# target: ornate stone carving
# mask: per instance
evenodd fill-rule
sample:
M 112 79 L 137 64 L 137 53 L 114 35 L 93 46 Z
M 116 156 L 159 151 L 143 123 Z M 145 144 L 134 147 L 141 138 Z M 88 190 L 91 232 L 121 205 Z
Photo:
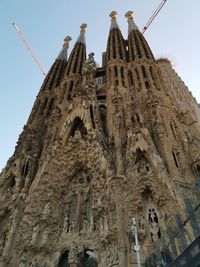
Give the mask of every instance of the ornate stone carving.
M 34 226 L 32 231 L 31 244 L 36 244 L 34 243 L 38 240 L 37 239 L 40 229 L 40 225 L 38 224 Z
M 78 254 L 77 256 L 78 252 L 78 248 L 74 242 L 73 241 L 70 245 L 70 250 L 68 256 L 68 260 L 69 264 L 71 264 L 78 263 L 79 259 L 78 261 Z
M 22 255 L 22 257 L 20 259 L 18 267 L 26 267 L 27 266 L 26 263 L 26 259 L 25 255 Z
M 45 206 L 43 212 L 42 211 L 42 216 L 44 220 L 47 220 L 51 214 L 52 210 L 52 206 L 51 202 L 48 202 Z

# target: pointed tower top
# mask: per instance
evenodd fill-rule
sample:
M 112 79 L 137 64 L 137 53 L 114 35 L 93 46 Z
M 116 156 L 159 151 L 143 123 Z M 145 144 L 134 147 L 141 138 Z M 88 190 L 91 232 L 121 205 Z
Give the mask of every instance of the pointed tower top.
M 119 14 L 115 11 L 112 11 L 109 16 L 111 17 L 111 22 L 110 31 L 115 28 L 119 29 L 118 22 L 117 24 L 116 16 Z
M 80 30 L 80 35 L 79 36 L 76 43 L 81 43 L 86 44 L 85 35 L 86 30 L 87 26 L 86 22 L 85 24 L 84 22 L 80 27 L 81 31 Z
M 65 36 L 63 47 L 58 56 L 57 59 L 63 60 L 67 60 L 67 51 L 69 47 L 69 42 L 73 39 L 69 36 L 67 36 L 66 38 Z
M 125 15 L 125 16 L 127 19 L 129 25 L 128 30 L 128 34 L 129 34 L 134 30 L 139 30 L 139 29 L 135 23 L 133 19 L 133 13 L 134 15 L 133 11 L 128 11 Z

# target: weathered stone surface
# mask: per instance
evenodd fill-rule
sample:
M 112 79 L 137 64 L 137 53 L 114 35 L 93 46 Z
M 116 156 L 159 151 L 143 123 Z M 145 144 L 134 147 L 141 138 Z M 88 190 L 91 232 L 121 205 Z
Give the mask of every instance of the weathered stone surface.
M 130 26 L 128 42 L 125 42 L 116 22 L 116 11 L 112 15 L 112 25 L 108 40 L 106 65 L 104 67 L 103 77 L 95 78 L 98 70 L 92 52 L 87 61 L 83 30 L 67 62 L 61 57 L 57 58 L 46 78 L 39 93 L 28 121 L 18 141 L 14 155 L 10 158 L 0 177 L 0 266 L 20 267 L 41 266 L 66 266 L 75 267 L 86 266 L 87 259 L 93 261 L 94 266 L 107 267 L 115 266 L 124 267 L 133 266 L 133 256 L 136 263 L 136 258 L 131 230 L 132 216 L 136 217 L 140 244 L 142 264 L 149 258 L 155 264 L 161 263 L 160 252 L 166 248 L 165 239 L 172 240 L 175 223 L 175 215 L 185 217 L 184 200 L 186 196 L 195 202 L 199 197 L 196 187 L 196 179 L 200 174 L 200 135 L 199 126 L 190 113 L 179 109 L 178 100 L 173 98 L 176 84 L 184 95 L 188 97 L 188 90 L 176 74 L 167 60 L 161 60 L 157 64 L 147 43 L 137 27 Z M 187 232 L 186 238 L 193 240 L 192 227 L 189 223 L 184 226 Z M 177 239 L 170 248 L 172 254 L 179 253 Z M 196 105 L 194 99 L 190 97 L 187 107 Z M 131 11 L 128 16 L 129 23 L 133 23 Z M 172 234 L 168 239 L 168 226 Z M 152 258 L 152 251 L 156 251 L 154 258 Z M 96 80 L 101 78 L 101 82 Z

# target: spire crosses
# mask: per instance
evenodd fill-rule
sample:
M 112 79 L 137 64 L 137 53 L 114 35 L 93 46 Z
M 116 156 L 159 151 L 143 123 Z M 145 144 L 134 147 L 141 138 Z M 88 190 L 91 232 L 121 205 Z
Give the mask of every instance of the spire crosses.
M 87 26 L 86 22 L 85 24 L 84 22 L 80 27 L 81 31 L 80 30 L 80 34 L 77 40 L 77 43 L 81 43 L 86 44 L 85 35 L 86 30 Z
M 133 11 L 128 11 L 125 15 L 125 16 L 127 19 L 129 26 L 128 30 L 128 34 L 129 34 L 134 30 L 139 30 L 133 19 L 133 13 L 134 15 Z
M 111 24 L 110 31 L 115 28 L 119 29 L 119 28 L 116 18 L 118 14 L 116 11 L 112 11 L 109 16 L 111 17 Z
M 63 47 L 57 58 L 58 59 L 63 60 L 67 60 L 67 51 L 69 47 L 69 42 L 73 39 L 69 36 L 67 36 L 66 38 L 65 36 Z

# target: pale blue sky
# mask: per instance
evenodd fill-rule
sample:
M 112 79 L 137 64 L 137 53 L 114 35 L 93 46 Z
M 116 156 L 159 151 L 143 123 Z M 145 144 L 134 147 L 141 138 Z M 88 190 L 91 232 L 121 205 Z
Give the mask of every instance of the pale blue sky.
M 30 112 L 37 94 L 43 81 L 43 77 L 34 62 L 24 45 L 13 28 L 12 22 L 16 23 L 22 31 L 37 56 L 47 72 L 62 47 L 64 37 L 69 34 L 72 38 L 70 50 L 77 38 L 80 24 L 84 22 L 88 23 L 87 37 L 87 53 L 93 51 L 95 54 L 96 61 L 101 62 L 101 53 L 105 50 L 110 23 L 109 14 L 112 10 L 116 10 L 119 14 L 118 19 L 119 24 L 125 37 L 127 36 L 127 25 L 124 15 L 129 9 L 135 11 L 135 19 L 138 26 L 142 28 L 154 10 L 160 2 L 160 0 L 75 0 L 71 1 L 63 0 L 0 0 L 0 34 L 1 38 L 0 83 L 1 86 L 0 95 L 1 102 L 0 107 L 0 120 L 1 124 L 0 139 L 0 169 L 5 165 L 7 160 L 12 154 L 19 135 L 21 132 Z M 200 103 L 200 36 L 199 32 L 200 20 L 200 0 L 168 0 L 161 12 L 145 34 L 145 36 L 153 52 L 156 57 L 164 56 L 169 57 L 173 60 L 176 70 L 197 99 Z

